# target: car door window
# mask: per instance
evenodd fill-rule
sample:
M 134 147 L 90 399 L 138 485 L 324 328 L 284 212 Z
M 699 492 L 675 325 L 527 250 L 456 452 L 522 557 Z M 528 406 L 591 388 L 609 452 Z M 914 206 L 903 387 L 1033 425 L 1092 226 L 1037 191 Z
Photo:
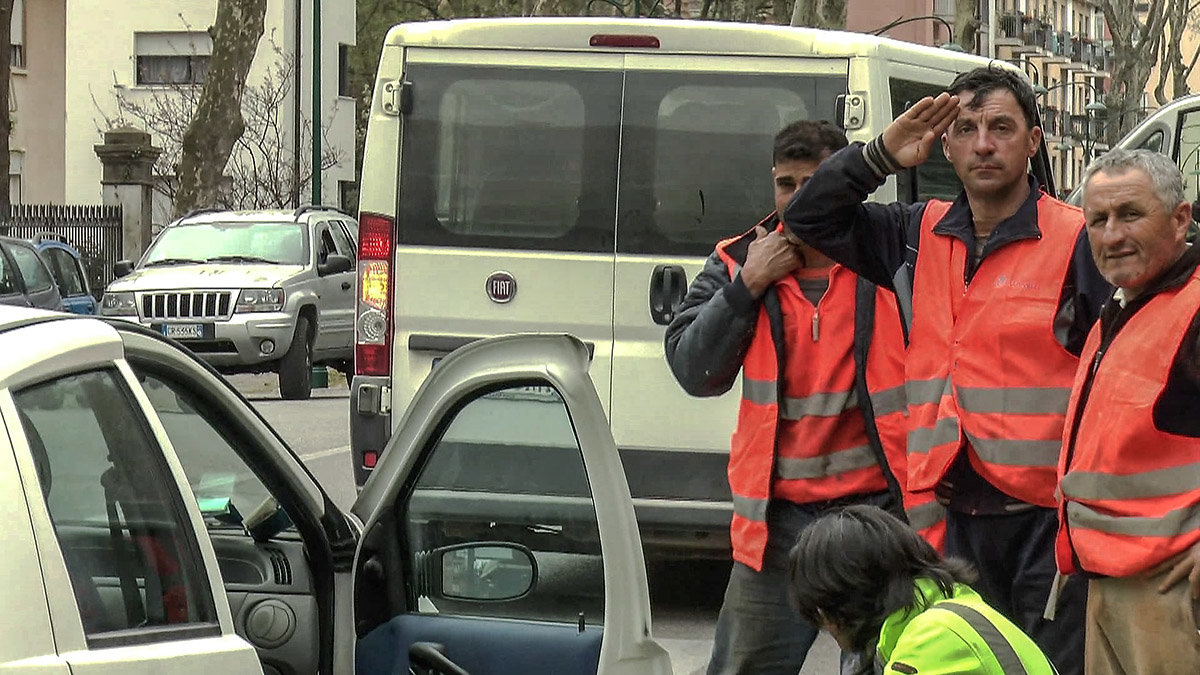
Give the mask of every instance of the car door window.
M 573 623 L 603 624 L 604 592 L 603 568 L 595 510 L 580 447 L 564 399 L 550 386 L 537 385 L 482 393 L 462 407 L 436 441 L 419 476 L 401 521 L 408 546 L 409 570 L 422 570 L 420 563 L 439 547 L 475 542 L 512 542 L 532 549 L 540 573 L 535 589 L 526 597 L 500 602 L 452 600 L 441 597 L 412 597 L 410 606 L 443 616 L 480 616 L 518 618 Z M 442 591 L 458 582 L 444 577 Z M 496 576 L 505 574 L 505 566 L 497 564 Z M 423 588 L 420 579 L 408 588 Z
M 358 233 L 357 228 L 352 222 L 342 222 L 341 225 L 344 232 L 350 244 L 350 252 L 352 260 L 356 260 L 358 241 Z
M 106 369 L 71 375 L 23 389 L 14 395 L 24 433 L 38 469 L 38 479 L 64 559 L 91 648 L 161 641 L 220 634 L 213 595 L 186 508 L 160 448 L 118 371 Z
M 49 271 L 34 249 L 19 245 L 13 245 L 9 249 L 24 280 L 26 291 L 30 293 L 36 293 L 48 290 L 54 283 Z
M 64 250 L 59 248 L 49 248 L 42 253 L 62 294 L 67 297 L 83 295 L 87 293 L 86 286 L 80 269 L 74 257 Z
M 1180 116 L 1178 137 L 1177 160 L 1184 179 L 1184 187 L 1185 199 L 1194 202 L 1200 199 L 1200 110 L 1184 111 Z
M 15 281 L 12 267 L 7 256 L 0 249 L 0 295 L 9 295 L 17 293 L 18 291 Z
M 325 224 L 322 224 L 319 229 L 319 238 L 320 244 L 318 262 L 320 264 L 325 264 L 329 255 L 338 253 L 337 247 L 333 237 Z
M 932 145 L 929 158 L 916 168 L 896 174 L 898 200 L 905 202 L 917 202 L 932 199 L 954 200 L 962 189 L 953 167 L 943 153 L 940 141 Z M 890 78 L 890 93 L 893 118 L 899 116 L 909 107 L 927 96 L 937 96 L 944 91 L 944 87 L 925 82 L 919 82 L 897 78 Z
M 347 257 L 354 261 L 355 259 L 355 246 L 347 235 L 344 228 L 341 223 L 334 221 L 329 224 L 329 229 L 335 242 L 337 253 Z

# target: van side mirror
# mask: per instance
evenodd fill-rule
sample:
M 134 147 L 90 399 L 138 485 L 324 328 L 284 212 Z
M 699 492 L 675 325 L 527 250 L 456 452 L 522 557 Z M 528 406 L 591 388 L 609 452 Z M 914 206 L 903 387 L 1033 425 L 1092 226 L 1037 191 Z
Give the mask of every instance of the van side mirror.
M 337 254 L 329 254 L 324 263 L 318 264 L 317 269 L 319 275 L 322 276 L 347 272 L 353 270 L 353 263 L 349 257 Z
M 119 260 L 114 264 L 113 268 L 114 278 L 120 278 L 126 276 L 132 272 L 133 268 L 133 263 L 128 260 Z

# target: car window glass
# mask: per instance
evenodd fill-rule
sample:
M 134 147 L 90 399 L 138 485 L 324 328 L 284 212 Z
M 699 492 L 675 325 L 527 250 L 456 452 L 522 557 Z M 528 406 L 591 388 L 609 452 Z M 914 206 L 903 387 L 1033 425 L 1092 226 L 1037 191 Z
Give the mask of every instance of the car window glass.
M 21 245 L 12 245 L 9 249 L 25 283 L 26 291 L 32 293 L 40 292 L 50 289 L 54 283 L 49 271 L 34 249 Z
M 833 121 L 836 96 L 846 90 L 846 76 L 797 74 L 638 72 L 627 73 L 621 139 L 622 151 L 618 205 L 617 250 L 621 252 L 684 255 L 708 255 L 716 242 L 744 231 L 773 210 L 772 167 L 773 136 L 786 124 L 803 119 Z
M 115 370 L 99 370 L 64 377 L 18 391 L 15 398 L 23 429 L 38 470 L 38 479 L 63 555 L 90 644 L 103 640 L 106 632 L 216 621 L 215 606 L 193 531 L 175 481 L 146 422 Z M 170 631 L 153 630 L 143 637 L 146 642 L 172 638 Z M 124 643 L 143 641 L 136 633 L 122 633 Z
M 338 252 L 333 237 L 330 233 L 329 228 L 325 225 L 321 225 L 319 232 L 320 245 L 318 262 L 324 264 L 330 254 L 334 254 Z
M 410 64 L 405 75 L 422 93 L 406 116 L 401 165 L 398 242 L 404 244 L 601 252 L 612 253 L 622 78 L 619 72 L 467 66 L 448 64 Z
M 356 225 L 350 222 L 342 222 L 342 227 L 351 245 L 350 251 L 352 260 L 356 260 L 358 243 L 358 231 Z
M 1200 111 L 1192 110 L 1180 114 L 1178 156 L 1178 163 L 1184 179 L 1184 194 L 1187 201 L 1193 202 L 1200 198 Z
M 595 510 L 580 448 L 564 399 L 551 386 L 530 386 L 483 393 L 464 405 L 434 443 L 399 522 L 407 531 L 409 569 L 421 569 L 420 563 L 437 547 L 473 542 L 513 542 L 532 549 L 539 571 L 534 592 L 517 600 L 485 603 L 449 600 L 435 596 L 410 598 L 410 606 L 444 615 L 504 617 L 569 622 L 603 623 L 604 600 L 603 566 Z M 422 588 L 419 581 L 408 588 Z
M 134 368 L 146 394 L 163 425 L 199 504 L 207 528 L 211 531 L 243 532 L 243 518 L 273 507 L 270 494 L 261 481 L 248 468 L 235 450 L 236 439 L 230 436 L 231 425 L 223 423 L 218 413 L 185 386 L 146 370 L 134 363 Z M 280 525 L 291 525 L 284 513 Z
M 345 231 L 342 225 L 337 221 L 331 221 L 329 225 L 329 230 L 332 234 L 338 254 L 348 257 L 353 261 L 355 260 L 354 246 Z
M 954 200 L 961 190 L 961 184 L 953 167 L 945 156 L 940 142 L 934 142 L 929 158 L 914 170 L 897 172 L 897 199 L 904 202 L 919 202 L 931 199 Z M 892 118 L 898 117 L 909 107 L 927 96 L 937 96 L 946 88 L 934 84 L 891 78 L 890 83 Z
M 65 250 L 58 248 L 49 248 L 41 253 L 48 264 L 55 281 L 58 285 L 61 293 L 65 296 L 77 296 L 86 294 L 86 288 L 79 268 L 74 258 Z
M 0 295 L 10 295 L 18 292 L 15 281 L 12 268 L 7 257 L 0 251 Z
M 153 242 L 143 264 L 148 265 L 164 259 L 204 260 L 221 256 L 251 256 L 289 265 L 302 265 L 308 263 L 307 227 L 294 223 L 264 223 L 238 222 L 234 223 L 205 223 L 178 225 L 164 229 Z
M 1165 135 L 1161 129 L 1160 130 L 1156 130 L 1145 139 L 1137 148 L 1146 149 L 1156 152 L 1162 152 L 1163 144 L 1165 139 Z

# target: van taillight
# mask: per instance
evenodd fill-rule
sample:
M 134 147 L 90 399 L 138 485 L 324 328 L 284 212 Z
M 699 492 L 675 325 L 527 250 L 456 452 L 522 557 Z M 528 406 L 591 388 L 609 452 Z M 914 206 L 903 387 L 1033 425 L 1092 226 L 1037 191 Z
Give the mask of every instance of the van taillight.
M 356 321 L 355 372 L 360 375 L 388 375 L 390 370 L 390 354 L 392 325 L 391 290 L 391 263 L 394 253 L 392 219 L 376 214 L 362 213 L 359 224 L 358 295 L 356 306 Z

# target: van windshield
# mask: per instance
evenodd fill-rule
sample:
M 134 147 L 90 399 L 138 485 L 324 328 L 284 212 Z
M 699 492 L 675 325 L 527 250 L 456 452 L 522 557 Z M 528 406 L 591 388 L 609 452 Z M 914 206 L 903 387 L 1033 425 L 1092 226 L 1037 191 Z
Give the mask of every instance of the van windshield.
M 540 250 L 708 255 L 716 241 L 746 230 L 772 210 L 771 151 L 774 134 L 787 123 L 800 119 L 833 119 L 836 95 L 847 91 L 845 75 L 778 75 L 774 74 L 528 69 L 416 63 L 405 69 L 415 93 L 412 112 L 405 119 L 401 165 L 398 237 L 400 244 Z

